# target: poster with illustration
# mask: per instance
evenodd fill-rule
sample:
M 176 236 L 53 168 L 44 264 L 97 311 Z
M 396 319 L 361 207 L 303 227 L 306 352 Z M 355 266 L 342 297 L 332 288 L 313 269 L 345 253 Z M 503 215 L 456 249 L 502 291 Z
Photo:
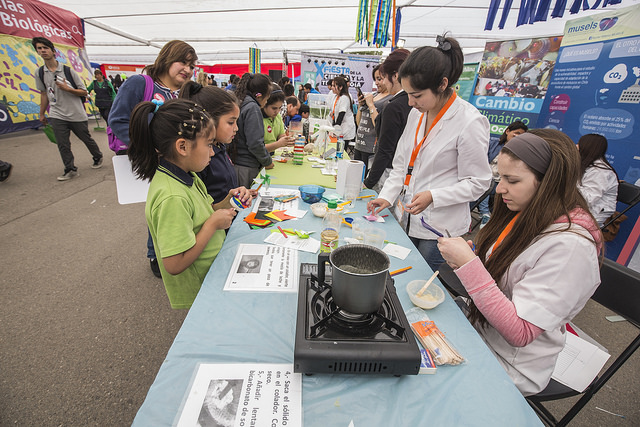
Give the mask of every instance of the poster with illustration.
M 640 28 L 637 24 L 640 20 L 640 8 L 634 7 L 609 12 L 569 21 L 565 24 L 565 33 L 548 91 L 538 122 L 538 126 L 562 130 L 576 142 L 581 136 L 591 133 L 601 134 L 608 139 L 607 158 L 616 170 L 619 178 L 634 184 L 640 181 L 640 141 L 636 124 L 640 115 Z M 636 224 L 638 213 L 633 209 L 627 220 L 623 222 L 617 238 L 607 246 L 606 256 L 626 265 L 637 244 L 638 237 L 629 242 L 627 238 Z
M 479 62 L 473 63 L 465 63 L 463 67 L 463 71 L 454 88 L 458 96 L 467 101 L 469 100 L 473 91 L 476 77 L 476 73 L 478 68 Z
M 53 42 L 56 48 L 56 60 L 76 71 L 87 85 L 93 80 L 92 70 L 84 47 L 83 24 L 82 20 L 71 12 L 34 0 L 16 2 L 6 1 L 0 2 L 0 86 L 1 90 L 0 105 L 0 134 L 8 133 L 40 126 L 38 119 L 40 108 L 40 93 L 36 88 L 37 69 L 44 63 L 31 44 L 31 38 L 38 36 L 47 38 Z M 91 105 L 86 103 L 87 112 L 91 113 Z
M 534 126 L 540 113 L 557 57 L 562 38 L 560 35 L 554 37 L 488 42 L 479 68 L 475 86 L 469 101 L 489 119 L 492 144 L 498 140 L 508 125 L 517 120 L 524 122 L 528 126 Z

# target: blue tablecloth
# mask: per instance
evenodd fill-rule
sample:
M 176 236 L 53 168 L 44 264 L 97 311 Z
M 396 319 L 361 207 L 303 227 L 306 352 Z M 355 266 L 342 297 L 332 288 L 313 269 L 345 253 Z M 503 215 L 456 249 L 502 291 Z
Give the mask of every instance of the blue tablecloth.
M 542 425 L 538 418 L 448 294 L 446 300 L 428 314 L 467 361 L 461 366 L 439 366 L 435 375 L 401 376 L 338 375 L 320 374 L 303 377 L 303 414 L 305 427 L 347 427 L 352 419 L 355 427 L 388 426 L 467 426 L 517 426 Z M 272 230 L 251 230 L 241 219 L 249 212 L 242 212 L 234 223 L 220 253 L 211 268 L 195 301 L 134 421 L 133 426 L 169 426 L 176 422 L 199 363 L 293 363 L 293 355 L 297 306 L 297 293 L 237 292 L 222 291 L 239 243 L 261 243 Z M 387 239 L 413 249 L 405 261 L 391 257 L 391 270 L 413 265 L 410 271 L 394 277 L 397 293 L 405 311 L 413 306 L 404 288 L 411 280 L 428 278 L 432 272 L 394 219 L 390 215 L 384 224 L 377 224 L 387 232 Z M 319 231 L 313 235 L 318 238 L 322 221 L 309 212 L 303 219 L 285 223 L 287 227 Z M 299 262 L 317 263 L 317 254 L 299 252 Z M 367 198 L 349 210 L 365 214 Z M 341 231 L 349 238 L 351 231 L 347 228 Z

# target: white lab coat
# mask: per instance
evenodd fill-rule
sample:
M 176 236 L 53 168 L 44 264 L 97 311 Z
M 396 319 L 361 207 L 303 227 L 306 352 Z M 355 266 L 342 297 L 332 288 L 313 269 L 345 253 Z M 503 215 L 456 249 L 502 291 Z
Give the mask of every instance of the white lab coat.
M 518 316 L 544 330 L 535 340 L 523 347 L 515 347 L 508 343 L 497 330 L 490 325 L 478 330 L 518 388 L 525 396 L 538 393 L 546 387 L 556 364 L 557 357 L 565 344 L 565 324 L 578 314 L 595 291 L 600 282 L 599 265 L 596 248 L 591 235 L 581 226 L 573 224 L 569 231 L 542 234 L 516 258 L 500 281 L 500 287 L 508 298 L 514 303 Z M 567 223 L 550 225 L 544 232 L 566 229 Z
M 602 226 L 607 218 L 615 212 L 617 201 L 618 180 L 616 175 L 611 169 L 607 168 L 605 163 L 601 160 L 596 160 L 593 165 L 587 168 L 578 187 L 579 190 L 588 203 L 590 211 L 595 218 L 599 226 Z
M 487 158 L 489 135 L 489 122 L 473 105 L 457 97 L 448 110 L 430 132 L 416 159 L 407 193 L 409 202 L 415 194 L 430 190 L 433 197 L 433 203 L 419 215 L 410 215 L 410 222 L 409 236 L 429 240 L 437 239 L 436 235 L 421 225 L 420 217 L 423 216 L 427 223 L 444 234 L 446 229 L 452 236 L 461 236 L 469 230 L 470 216 L 469 202 L 476 200 L 489 188 L 492 175 Z M 380 193 L 381 198 L 393 203 L 402 190 L 413 147 L 417 128 L 421 114 L 418 110 L 414 109 L 409 114 L 404 132 L 399 140 L 393 162 L 393 168 Z M 425 133 L 425 118 L 418 133 L 418 143 Z

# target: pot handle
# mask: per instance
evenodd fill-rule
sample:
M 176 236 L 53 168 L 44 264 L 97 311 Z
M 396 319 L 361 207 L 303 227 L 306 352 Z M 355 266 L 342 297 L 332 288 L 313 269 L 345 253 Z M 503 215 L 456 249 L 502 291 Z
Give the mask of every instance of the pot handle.
M 318 275 L 318 279 L 320 283 L 324 283 L 325 281 L 325 274 L 326 264 L 329 260 L 330 252 L 321 252 L 318 256 L 318 267 L 317 271 Z

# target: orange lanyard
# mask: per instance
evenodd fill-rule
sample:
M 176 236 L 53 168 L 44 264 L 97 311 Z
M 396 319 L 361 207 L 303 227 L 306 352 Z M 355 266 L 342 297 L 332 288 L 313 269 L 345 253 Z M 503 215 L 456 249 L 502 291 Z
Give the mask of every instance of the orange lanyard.
M 512 229 L 515 223 L 521 212 L 518 212 L 507 225 L 501 233 L 496 241 L 494 245 L 491 253 L 488 258 L 495 252 L 498 247 L 510 232 Z
M 453 103 L 456 97 L 455 91 L 453 94 L 436 116 L 433 122 L 429 128 L 425 133 L 422 139 L 418 144 L 418 136 L 425 113 L 422 114 L 416 130 L 414 141 L 414 147 L 411 155 L 409 164 L 407 172 L 404 183 L 405 186 L 408 186 L 411 179 L 412 173 L 414 166 L 415 161 L 420 150 L 422 146 L 430 132 L 439 121 Z
M 331 114 L 331 116 L 334 120 L 335 118 L 335 110 L 337 103 L 338 100 L 340 96 L 336 96 Z

